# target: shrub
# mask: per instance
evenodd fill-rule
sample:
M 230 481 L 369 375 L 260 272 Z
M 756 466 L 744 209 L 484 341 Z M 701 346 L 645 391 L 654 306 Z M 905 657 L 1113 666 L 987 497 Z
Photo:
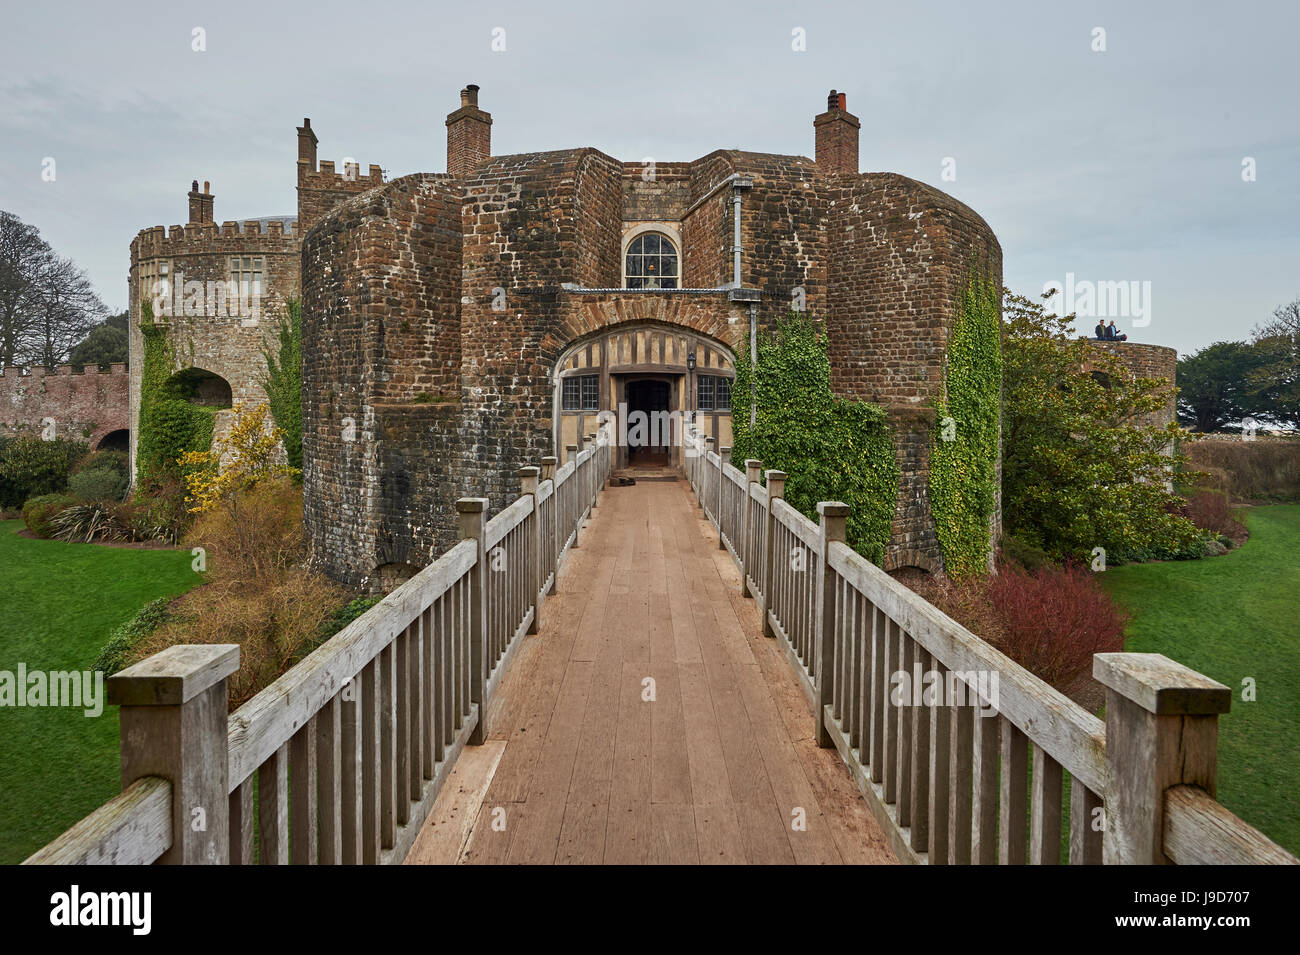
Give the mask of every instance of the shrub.
M 1219 481 L 1219 486 L 1229 491 L 1234 500 L 1300 500 L 1300 440 L 1293 438 L 1280 438 L 1257 436 L 1255 440 L 1208 438 L 1191 443 L 1187 451 L 1190 462 L 1201 471 L 1226 474 L 1226 480 Z
M 38 537 L 48 539 L 53 533 L 52 520 L 60 511 L 77 503 L 76 499 L 62 494 L 46 494 L 31 498 L 24 503 L 22 509 L 23 519 L 28 530 Z
M 1094 653 L 1121 651 L 1127 619 L 1089 572 L 1077 564 L 1041 569 L 1030 573 L 1010 565 L 988 581 L 988 597 L 1001 630 L 998 649 L 1045 681 L 1064 691 L 1090 670 Z
M 133 505 L 131 523 L 134 535 L 139 540 L 164 540 L 171 543 L 177 543 L 193 523 L 193 517 L 189 512 L 186 502 L 186 488 L 182 479 L 174 473 L 164 472 L 150 477 L 139 486 Z
M 74 504 L 61 510 L 51 519 L 52 535 L 55 539 L 67 542 L 82 542 L 132 540 L 131 526 L 121 523 L 112 503 L 96 502 Z
M 140 639 L 129 656 L 133 663 L 173 645 L 233 643 L 240 645 L 240 668 L 230 683 L 230 708 L 235 709 L 272 682 L 317 643 L 322 626 L 345 595 L 341 588 L 324 578 L 295 567 L 271 577 L 249 580 L 216 579 L 190 593 L 172 606 L 172 620 Z
M 1004 534 L 1001 540 L 1002 554 L 1003 560 L 1013 562 L 1025 570 L 1034 571 L 1040 568 L 1054 566 L 1054 562 L 1049 554 L 1038 544 L 1026 538 L 1011 534 Z
M 383 594 L 358 596 L 334 610 L 323 622 L 314 640 L 304 643 L 299 650 L 297 659 L 301 659 L 344 629 L 383 599 Z
M 127 477 L 125 473 L 106 467 L 80 471 L 70 476 L 68 480 L 68 490 L 75 497 L 83 501 L 120 501 L 127 490 Z
M 207 554 L 208 569 L 226 578 L 238 580 L 258 580 L 286 570 L 301 560 L 305 551 L 302 530 L 302 491 L 286 479 L 276 481 L 267 481 L 239 495 L 237 511 L 223 507 L 200 514 L 186 538 L 187 545 L 203 547 Z
M 139 642 L 171 618 L 170 606 L 171 598 L 161 598 L 147 604 L 129 620 L 114 630 L 93 666 L 94 669 L 103 671 L 106 676 L 111 676 L 133 661 L 135 649 Z
M 32 436 L 22 436 L 8 441 L 0 449 L 0 508 L 17 508 L 30 498 L 62 492 L 66 489 L 69 470 L 88 451 L 85 443 L 60 438 L 48 441 Z
M 75 475 L 90 470 L 106 469 L 115 471 L 125 476 L 129 475 L 129 458 L 125 452 L 110 450 L 99 450 L 88 453 L 77 462 L 70 470 L 70 475 Z

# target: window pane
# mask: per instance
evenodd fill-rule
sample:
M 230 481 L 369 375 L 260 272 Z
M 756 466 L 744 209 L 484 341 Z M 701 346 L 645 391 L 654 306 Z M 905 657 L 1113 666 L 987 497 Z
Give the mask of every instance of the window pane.
M 580 383 L 578 377 L 569 377 L 562 380 L 562 410 L 580 410 Z
M 713 376 L 700 376 L 698 379 L 698 408 L 701 410 L 713 410 L 714 406 L 714 380 Z
M 723 411 L 727 411 L 731 410 L 731 379 L 723 377 L 718 377 L 716 391 L 716 410 Z
M 642 253 L 649 255 L 657 255 L 660 250 L 660 242 L 659 235 L 655 233 L 647 233 L 641 237 L 643 244 Z
M 626 271 L 627 277 L 642 276 L 643 260 L 641 256 L 637 255 L 627 255 Z
M 660 262 L 661 266 L 661 274 L 668 276 L 674 276 L 678 274 L 676 253 L 666 252 L 661 258 Z
M 582 404 L 583 410 L 598 410 L 598 405 L 599 385 L 598 376 L 593 375 L 591 376 L 583 376 L 582 381 Z

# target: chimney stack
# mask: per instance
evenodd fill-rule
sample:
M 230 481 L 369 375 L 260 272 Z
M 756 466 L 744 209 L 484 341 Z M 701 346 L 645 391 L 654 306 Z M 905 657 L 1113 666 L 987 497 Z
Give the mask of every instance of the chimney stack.
M 464 178 L 490 156 L 490 130 L 492 123 L 491 115 L 478 107 L 478 86 L 471 84 L 460 92 L 461 106 L 447 116 L 447 172 L 457 178 Z
M 827 100 L 827 111 L 815 117 L 815 160 L 821 172 L 826 175 L 858 174 L 859 169 L 859 158 L 858 153 L 860 122 L 858 118 L 847 111 L 846 94 L 831 90 Z
M 204 181 L 202 193 L 199 189 L 198 180 L 193 180 L 192 188 L 188 195 L 189 203 L 189 224 L 213 223 L 214 219 L 214 198 L 210 192 L 210 182 Z
M 318 139 L 311 127 L 309 118 L 304 118 L 303 126 L 297 128 L 298 148 L 298 164 L 306 163 L 309 172 L 317 172 L 317 149 Z

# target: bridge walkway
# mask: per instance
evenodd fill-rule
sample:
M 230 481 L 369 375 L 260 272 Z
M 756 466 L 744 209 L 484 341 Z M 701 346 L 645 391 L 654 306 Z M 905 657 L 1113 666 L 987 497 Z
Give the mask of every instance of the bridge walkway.
M 483 746 L 465 748 L 406 861 L 410 864 L 463 863 L 891 863 L 897 861 L 835 749 L 817 748 L 812 716 L 792 669 L 774 640 L 763 637 L 754 600 L 741 597 L 738 570 L 698 508 L 684 478 L 608 487 L 560 574 L 557 594 L 543 604 L 541 632 L 526 638 L 492 702 L 491 736 Z

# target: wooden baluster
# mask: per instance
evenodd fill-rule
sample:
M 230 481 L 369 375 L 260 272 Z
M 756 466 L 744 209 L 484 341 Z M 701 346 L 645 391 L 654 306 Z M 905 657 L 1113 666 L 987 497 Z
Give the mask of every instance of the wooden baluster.
M 421 753 L 422 779 L 419 783 L 420 790 L 412 796 L 418 800 L 423 792 L 423 780 L 431 780 L 434 775 L 434 766 L 440 756 L 441 746 L 435 747 L 435 710 L 440 709 L 442 694 L 439 678 L 441 674 L 440 660 L 437 653 L 436 612 L 432 606 L 425 609 L 421 615 L 422 671 L 423 700 L 421 708 Z
M 951 864 L 968 865 L 972 862 L 973 756 L 976 691 L 974 687 L 959 686 L 954 676 L 952 684 L 955 692 L 950 709 L 951 727 L 949 774 L 951 784 L 949 846 Z
M 1030 860 L 1033 864 L 1046 865 L 1055 865 L 1060 863 L 1061 844 L 1062 767 L 1035 743 L 1032 748 L 1033 757 L 1030 838 Z
M 759 459 L 745 459 L 745 481 L 743 503 L 743 539 L 738 548 L 741 558 L 740 574 L 741 578 L 741 594 L 745 597 L 754 597 L 750 581 L 756 586 L 761 586 L 761 581 L 756 575 L 761 572 L 756 568 L 758 549 L 757 531 L 759 509 L 751 494 L 751 486 L 759 481 L 763 462 Z
M 928 701 L 928 715 L 931 726 L 930 797 L 930 822 L 929 861 L 931 865 L 945 865 L 949 863 L 950 799 L 950 756 L 952 716 L 945 697 L 948 675 L 946 667 L 932 655 L 931 664 L 939 679 L 932 692 L 936 698 Z
M 256 863 L 254 831 L 255 821 L 254 796 L 254 781 L 251 775 L 229 795 L 230 865 L 251 865 Z
M 316 718 L 312 717 L 294 733 L 289 745 L 289 773 L 291 781 L 290 837 L 290 857 L 294 865 L 312 865 L 317 863 L 317 813 Z
M 381 797 L 381 703 L 378 670 L 377 664 L 373 660 L 363 668 L 359 677 L 362 689 L 361 698 L 358 704 L 361 716 L 362 836 L 362 862 L 369 865 L 378 864 L 382 838 Z
M 853 621 L 854 632 L 853 637 L 857 647 L 856 665 L 854 677 L 857 687 L 857 698 L 855 708 L 859 737 L 859 760 L 865 773 L 869 776 L 874 752 L 873 745 L 875 728 L 878 724 L 875 718 L 876 696 L 874 692 L 874 627 L 875 607 L 852 586 L 850 590 L 855 606 Z
M 1102 865 L 1103 835 L 1101 826 L 1093 824 L 1104 818 L 1098 811 L 1102 806 L 1102 800 L 1078 779 L 1072 777 L 1070 781 L 1071 793 L 1069 861 L 1070 865 Z
M 364 702 L 360 677 L 353 677 L 340 697 L 341 749 L 340 765 L 341 799 L 342 861 L 344 865 L 360 864 L 363 857 L 362 830 L 361 750 L 362 742 L 361 714 Z
M 549 576 L 552 581 L 547 593 L 554 595 L 558 581 L 558 558 L 560 542 L 558 528 L 558 491 L 554 484 L 554 479 L 557 459 L 553 456 L 543 456 L 541 478 L 552 482 L 552 493 L 548 501 L 547 518 L 542 532 L 543 538 L 547 540 L 547 558 L 546 565 L 542 570 L 543 581 Z
M 900 707 L 894 705 L 891 700 L 893 675 L 901 668 L 901 631 L 898 623 L 885 616 L 885 653 L 883 679 L 881 687 L 884 722 L 882 737 L 881 771 L 883 795 L 886 803 L 897 803 L 897 769 Z
M 881 783 L 883 779 L 886 714 L 888 706 L 888 671 L 887 654 L 888 638 L 887 629 L 889 625 L 887 616 L 873 604 L 869 604 L 870 688 L 871 705 L 869 710 L 871 719 L 870 760 L 871 780 L 876 783 Z
M 342 803 L 341 786 L 342 744 L 341 709 L 344 705 L 336 693 L 316 715 L 318 830 L 318 860 L 321 865 L 339 865 L 342 860 Z
M 928 851 L 931 824 L 929 792 L 931 751 L 930 742 L 931 723 L 927 709 L 919 709 L 914 714 L 912 724 L 913 741 L 912 746 L 912 816 L 910 836 L 910 848 L 916 852 Z M 915 666 L 924 674 L 930 667 L 930 654 L 918 643 L 915 647 Z
M 413 805 L 419 803 L 423 788 L 423 716 L 426 702 L 423 685 L 425 662 L 423 656 L 423 622 L 421 614 L 408 627 L 408 678 L 410 682 L 408 710 L 408 717 L 410 721 L 409 736 L 411 756 L 408 766 L 407 786 L 409 799 Z
M 995 865 L 998 860 L 997 827 L 998 823 L 999 750 L 999 716 L 994 712 L 988 712 L 983 705 L 974 720 L 973 785 L 973 805 L 972 862 L 981 865 Z M 987 700 L 980 703 L 987 705 Z
M 1027 736 L 1005 717 L 1000 717 L 1001 739 L 1000 813 L 999 826 L 1000 834 L 999 863 L 1003 865 L 1020 865 L 1026 862 L 1027 788 L 1028 755 Z
M 727 512 L 729 505 L 729 488 L 730 482 L 725 473 L 726 462 L 729 461 L 732 450 L 731 446 L 720 446 L 718 466 L 716 474 L 717 484 L 717 505 L 718 541 L 719 549 L 725 550 L 724 532 L 730 537 L 729 516 Z
M 902 700 L 902 705 L 898 711 L 898 743 L 896 760 L 897 796 L 896 809 L 898 825 L 903 828 L 911 825 L 912 811 L 912 748 L 914 744 L 913 723 L 916 716 L 916 708 L 911 697 Z M 909 634 L 901 632 L 899 669 L 909 680 L 913 677 L 916 651 L 916 644 Z M 906 680 L 901 686 L 907 687 Z
M 774 564 L 777 539 L 775 512 L 774 502 L 783 498 L 786 473 L 778 470 L 767 470 L 766 475 L 768 498 L 764 516 L 765 526 L 764 548 L 763 555 L 760 559 L 762 564 L 760 586 L 764 604 L 763 625 L 763 636 L 774 637 L 775 633 L 768 612 L 773 610 L 774 592 L 776 588 L 774 578 L 776 568 Z M 783 560 L 783 564 L 788 566 L 788 560 Z
M 487 679 L 489 671 L 487 664 L 485 563 L 486 559 L 483 545 L 486 522 L 487 498 L 461 498 L 457 503 L 462 537 L 477 541 L 476 563 L 468 571 L 469 587 L 469 600 L 467 637 L 470 654 L 469 683 L 470 704 L 478 704 L 477 724 L 469 742 L 479 746 L 487 737 Z
M 395 735 L 396 765 L 396 816 L 399 827 L 408 823 L 410 801 L 409 784 L 412 747 L 411 732 L 410 697 L 411 674 L 409 646 L 409 627 L 397 634 L 392 644 L 396 659 L 395 675 L 396 731 Z
M 287 865 L 289 860 L 288 848 L 288 743 L 275 751 L 258 770 L 258 800 L 259 862 L 263 865 Z
M 825 748 L 833 744 L 825 725 L 827 705 L 834 707 L 836 672 L 839 668 L 843 652 L 839 650 L 839 629 L 842 618 L 840 579 L 830 565 L 829 552 L 831 543 L 843 540 L 849 508 L 840 501 L 818 503 L 819 523 L 819 557 L 818 572 L 815 581 L 816 595 L 814 657 L 816 695 L 814 716 L 818 746 Z
M 396 751 L 397 742 L 396 735 L 397 710 L 396 675 L 397 659 L 394 645 L 390 642 L 380 653 L 378 660 L 380 706 L 379 710 L 380 748 L 380 810 L 382 843 L 384 848 L 392 848 L 396 843 L 397 820 L 396 797 L 397 762 Z

